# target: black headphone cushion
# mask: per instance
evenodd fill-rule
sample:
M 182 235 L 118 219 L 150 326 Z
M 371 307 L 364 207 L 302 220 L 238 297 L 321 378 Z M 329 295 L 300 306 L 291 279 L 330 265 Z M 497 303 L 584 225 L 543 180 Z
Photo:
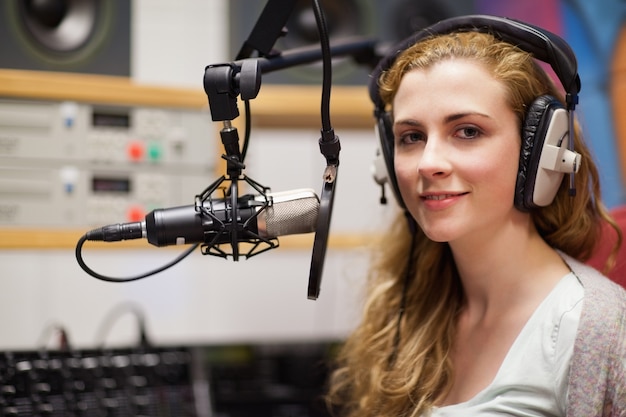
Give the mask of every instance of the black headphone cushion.
M 537 207 L 533 198 L 542 151 L 545 141 L 547 132 L 554 111 L 564 106 L 555 98 L 548 95 L 544 95 L 539 97 L 533 101 L 526 112 L 521 131 L 521 145 L 518 172 L 515 193 L 514 203 L 517 208 L 524 211 Z

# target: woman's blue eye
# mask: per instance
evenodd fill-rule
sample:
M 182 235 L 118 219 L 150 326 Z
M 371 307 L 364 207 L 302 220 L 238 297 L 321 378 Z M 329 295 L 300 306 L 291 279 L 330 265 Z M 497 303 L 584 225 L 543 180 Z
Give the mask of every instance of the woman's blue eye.
M 425 136 L 421 133 L 417 132 L 411 132 L 401 135 L 399 138 L 399 142 L 402 143 L 413 143 L 425 140 Z
M 460 136 L 468 139 L 475 138 L 481 134 L 480 130 L 478 128 L 469 126 L 471 127 L 464 127 L 458 130 Z

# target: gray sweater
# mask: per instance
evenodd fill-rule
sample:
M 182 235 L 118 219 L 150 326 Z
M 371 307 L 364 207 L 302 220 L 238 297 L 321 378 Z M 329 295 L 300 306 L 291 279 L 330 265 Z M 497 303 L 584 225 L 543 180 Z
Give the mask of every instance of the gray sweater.
M 578 276 L 585 290 L 585 297 L 574 347 L 569 380 L 567 417 L 591 417 L 598 416 L 615 417 L 619 416 L 626 417 L 626 290 L 610 280 L 594 269 L 564 254 L 561 254 L 573 272 Z

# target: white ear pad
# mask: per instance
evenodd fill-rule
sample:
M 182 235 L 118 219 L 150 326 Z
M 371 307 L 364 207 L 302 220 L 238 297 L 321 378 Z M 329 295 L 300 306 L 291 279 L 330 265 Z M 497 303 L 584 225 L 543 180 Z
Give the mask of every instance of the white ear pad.
M 398 185 L 394 165 L 394 142 L 392 126 L 392 119 L 390 114 L 381 110 L 376 113 L 377 122 L 375 128 L 375 132 L 379 139 L 379 147 L 377 150 L 377 155 L 372 168 L 375 181 L 380 185 L 383 191 L 383 196 L 380 201 L 386 201 L 384 194 L 385 184 L 389 184 L 396 200 L 400 207 L 404 207 L 404 205 Z
M 537 206 L 547 206 L 552 202 L 557 193 L 565 173 L 574 173 L 578 171 L 581 161 L 581 155 L 568 149 L 568 144 L 570 139 L 569 128 L 569 119 L 567 111 L 561 108 L 554 111 L 546 131 L 546 135 L 541 154 L 534 184 L 534 190 L 532 191 L 533 201 Z

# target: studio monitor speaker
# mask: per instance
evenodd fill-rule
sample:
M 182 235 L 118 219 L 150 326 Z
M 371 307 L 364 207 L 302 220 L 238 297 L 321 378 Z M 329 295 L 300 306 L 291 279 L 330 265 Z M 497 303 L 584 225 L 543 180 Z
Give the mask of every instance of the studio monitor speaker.
M 131 0 L 3 0 L 0 4 L 0 68 L 99 74 L 121 76 L 130 76 L 130 52 Z
M 414 31 L 446 18 L 473 12 L 473 0 L 319 0 L 325 16 L 331 42 L 346 38 L 358 36 L 375 38 L 385 43 L 392 43 L 408 36 Z M 311 0 L 296 0 L 293 12 L 286 25 L 287 34 L 278 40 L 275 46 L 277 50 L 282 51 L 318 43 L 318 34 Z M 233 59 L 250 33 L 267 1 L 255 0 L 228 0 L 229 8 L 229 51 Z M 321 82 L 321 64 L 317 63 L 278 71 L 264 76 L 262 81 L 279 84 L 317 84 Z M 366 85 L 369 69 L 355 64 L 351 58 L 335 58 L 333 62 L 333 80 L 334 84 L 353 85 Z

